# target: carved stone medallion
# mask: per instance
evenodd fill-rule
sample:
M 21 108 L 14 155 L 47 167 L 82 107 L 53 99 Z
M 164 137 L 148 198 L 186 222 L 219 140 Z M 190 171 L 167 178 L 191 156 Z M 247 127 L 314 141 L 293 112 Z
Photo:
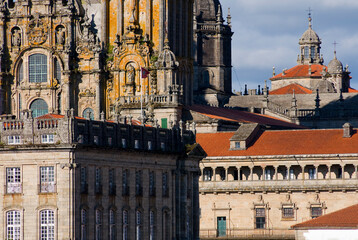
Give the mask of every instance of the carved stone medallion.
M 44 43 L 47 39 L 48 35 L 48 28 L 46 22 L 45 24 L 45 20 L 39 19 L 41 18 L 37 15 L 35 15 L 33 19 L 30 22 L 27 28 L 27 32 L 29 43 L 33 45 L 40 45 Z

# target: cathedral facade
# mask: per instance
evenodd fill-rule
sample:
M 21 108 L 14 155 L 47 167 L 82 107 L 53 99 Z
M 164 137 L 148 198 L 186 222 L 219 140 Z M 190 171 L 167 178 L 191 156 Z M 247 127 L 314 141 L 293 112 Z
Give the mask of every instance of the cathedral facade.
M 216 39 L 210 40 L 210 44 L 218 47 L 212 58 L 217 60 L 213 63 L 203 63 L 202 59 L 203 51 L 193 47 L 194 29 L 197 19 L 203 19 L 194 6 L 201 10 L 202 1 L 161 1 L 157 0 L 85 1 L 10 1 L 3 1 L 0 9 L 1 25 L 1 113 L 19 116 L 22 110 L 31 109 L 35 117 L 48 113 L 61 113 L 73 108 L 75 115 L 98 120 L 101 116 L 112 120 L 116 114 L 125 114 L 148 121 L 161 120 L 161 124 L 166 127 L 169 122 L 179 121 L 183 105 L 191 105 L 194 101 L 194 93 L 203 88 L 202 79 L 213 79 L 211 88 L 223 95 L 229 95 L 231 91 L 231 84 L 221 84 L 221 78 L 231 77 L 230 58 L 220 60 L 221 47 L 224 43 L 222 35 L 231 40 L 231 31 L 229 26 L 224 24 L 219 3 L 215 1 L 210 2 L 210 30 L 215 32 Z M 208 28 L 203 28 L 195 31 L 195 36 L 201 36 Z M 200 69 L 200 79 L 194 78 L 194 72 Z M 203 45 L 201 40 L 196 39 L 196 43 Z M 226 67 L 215 67 L 220 66 L 224 61 Z M 215 33 L 208 33 L 211 37 Z

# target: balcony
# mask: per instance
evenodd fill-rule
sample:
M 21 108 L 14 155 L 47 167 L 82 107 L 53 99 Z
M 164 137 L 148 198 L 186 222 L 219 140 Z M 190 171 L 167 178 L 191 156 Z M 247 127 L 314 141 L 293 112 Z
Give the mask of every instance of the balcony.
M 22 193 L 22 183 L 7 183 L 7 186 L 5 186 L 6 190 L 6 193 L 9 194 L 15 194 Z
M 308 179 L 304 180 L 300 179 L 301 180 L 270 180 L 236 181 L 215 181 L 199 182 L 199 188 L 201 192 L 252 192 L 259 191 L 257 192 L 266 191 L 303 191 L 318 190 L 322 191 L 347 190 L 353 191 L 358 190 L 358 179 L 322 179 L 312 180 Z

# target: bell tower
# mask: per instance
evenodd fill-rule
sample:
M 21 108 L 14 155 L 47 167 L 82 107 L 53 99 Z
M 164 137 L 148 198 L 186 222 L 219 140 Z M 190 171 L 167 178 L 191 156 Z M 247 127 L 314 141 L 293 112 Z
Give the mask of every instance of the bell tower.
M 100 3 L 92 3 L 88 5 L 92 12 L 100 13 L 101 17 L 96 17 L 101 21 L 95 24 L 99 27 L 101 41 L 106 45 L 107 51 L 106 65 L 109 76 L 106 83 L 105 100 L 107 118 L 112 118 L 118 113 L 129 114 L 136 118 L 144 112 L 146 120 L 160 119 L 162 115 L 172 115 L 173 121 L 179 120 L 181 116 L 181 105 L 190 105 L 193 100 L 193 72 L 192 49 L 192 38 L 193 0 L 122 0 L 114 1 L 104 0 Z M 147 69 L 150 73 L 146 79 L 141 77 L 141 68 Z

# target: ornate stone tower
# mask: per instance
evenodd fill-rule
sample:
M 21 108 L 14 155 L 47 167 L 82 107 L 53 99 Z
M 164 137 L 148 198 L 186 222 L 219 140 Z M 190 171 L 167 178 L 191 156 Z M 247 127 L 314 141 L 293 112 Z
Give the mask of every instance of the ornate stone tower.
M 297 63 L 306 65 L 311 64 L 323 64 L 324 60 L 320 53 L 321 45 L 320 47 L 321 41 L 319 37 L 316 32 L 312 29 L 312 21 L 311 14 L 309 14 L 309 26 L 302 36 L 299 41 L 300 49 L 300 53 L 297 60 Z
M 233 33 L 231 30 L 231 17 L 229 12 L 227 20 L 228 25 L 224 23 L 221 6 L 219 0 L 196 0 L 194 4 L 194 57 L 195 79 L 194 91 L 195 95 L 195 101 L 199 103 L 204 103 L 212 105 L 223 105 L 232 92 L 231 85 L 232 80 L 231 75 L 232 68 L 231 63 L 231 38 Z
M 111 1 L 105 0 L 97 3 L 93 1 L 88 3 L 89 9 L 94 15 L 99 14 L 97 26 L 101 26 L 100 35 L 108 50 L 107 57 L 107 68 L 109 76 L 106 86 L 105 102 L 107 117 L 112 119 L 117 113 L 130 114 L 136 118 L 141 115 L 141 101 L 147 120 L 160 119 L 170 115 L 172 120 L 178 120 L 181 116 L 181 104 L 191 105 L 193 98 L 193 74 L 192 51 L 192 16 L 193 0 L 127 0 Z M 141 68 L 149 69 L 150 73 L 148 78 L 141 78 Z
M 31 109 L 35 117 L 48 113 L 63 113 L 67 109 L 73 108 L 77 116 L 87 112 L 92 116 L 98 117 L 101 109 L 101 79 L 100 60 L 101 46 L 89 20 L 86 16 L 82 6 L 76 1 L 46 1 L 31 0 L 17 1 L 8 0 L 2 2 L 0 8 L 0 22 L 1 96 L 1 112 L 18 116 L 21 110 Z

